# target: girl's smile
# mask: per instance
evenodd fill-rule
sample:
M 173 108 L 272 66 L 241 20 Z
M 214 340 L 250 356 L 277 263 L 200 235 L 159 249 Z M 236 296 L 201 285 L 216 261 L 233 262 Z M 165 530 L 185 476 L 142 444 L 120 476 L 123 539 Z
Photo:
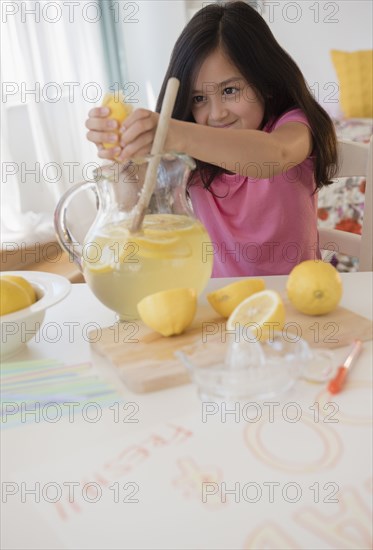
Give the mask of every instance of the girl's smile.
M 198 73 L 192 93 L 192 113 L 196 123 L 218 128 L 253 129 L 258 129 L 262 122 L 264 114 L 264 104 L 262 100 L 252 87 L 248 84 L 236 68 L 221 50 L 217 49 L 205 59 Z

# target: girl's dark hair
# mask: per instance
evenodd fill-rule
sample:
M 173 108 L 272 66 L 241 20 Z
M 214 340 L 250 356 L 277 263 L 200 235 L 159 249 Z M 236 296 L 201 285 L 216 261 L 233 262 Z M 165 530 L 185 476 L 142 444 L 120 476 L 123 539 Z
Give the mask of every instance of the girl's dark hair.
M 301 109 L 307 118 L 313 134 L 313 155 L 315 159 L 314 175 L 317 189 L 332 183 L 331 179 L 336 174 L 337 160 L 337 139 L 332 121 L 324 109 L 317 103 L 308 87 L 300 70 L 294 61 L 279 45 L 265 21 L 258 12 L 243 1 L 236 1 L 223 5 L 211 4 L 198 11 L 183 30 L 174 47 L 167 72 L 159 94 L 156 110 L 160 111 L 168 79 L 173 76 L 180 80 L 180 87 L 172 117 L 179 120 L 195 122 L 192 113 L 192 88 L 199 69 L 207 56 L 220 47 L 250 85 L 257 91 L 264 101 L 264 116 L 260 129 L 290 109 L 297 108 Z M 216 175 L 223 172 L 222 168 L 197 160 L 197 165 L 204 187 L 209 188 Z

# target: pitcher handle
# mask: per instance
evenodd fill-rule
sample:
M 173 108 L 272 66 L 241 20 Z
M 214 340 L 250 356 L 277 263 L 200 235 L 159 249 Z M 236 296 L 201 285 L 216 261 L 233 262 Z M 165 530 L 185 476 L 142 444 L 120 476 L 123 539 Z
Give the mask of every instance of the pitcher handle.
M 62 196 L 57 205 L 54 216 L 54 224 L 56 233 L 59 241 L 63 249 L 68 253 L 70 258 L 79 266 L 80 270 L 82 270 L 82 261 L 83 247 L 73 236 L 66 223 L 66 214 L 68 206 L 75 195 L 82 191 L 92 189 L 95 193 L 98 206 L 100 202 L 96 184 L 93 180 L 89 182 L 81 182 L 74 185 Z

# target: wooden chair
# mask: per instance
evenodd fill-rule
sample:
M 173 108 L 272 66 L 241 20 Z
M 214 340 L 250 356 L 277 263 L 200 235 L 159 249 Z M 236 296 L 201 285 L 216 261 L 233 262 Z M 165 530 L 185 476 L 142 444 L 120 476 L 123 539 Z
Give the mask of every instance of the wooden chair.
M 366 180 L 365 198 L 363 218 L 362 232 L 361 236 L 356 234 L 334 229 L 319 228 L 319 244 L 321 250 L 333 251 L 358 258 L 359 262 L 359 271 L 373 271 L 372 226 L 372 179 L 373 135 L 369 144 L 355 142 L 342 140 L 338 140 L 339 156 L 339 169 L 336 177 L 341 177 L 364 176 Z

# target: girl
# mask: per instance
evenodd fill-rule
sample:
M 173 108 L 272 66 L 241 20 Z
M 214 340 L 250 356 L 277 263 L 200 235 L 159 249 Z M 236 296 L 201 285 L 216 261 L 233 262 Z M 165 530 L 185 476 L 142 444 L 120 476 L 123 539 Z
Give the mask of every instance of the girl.
M 196 215 L 206 227 L 213 243 L 214 259 L 213 277 L 277 275 L 289 273 L 295 264 L 307 259 L 319 259 L 317 224 L 317 189 L 330 184 L 336 168 L 336 138 L 332 122 L 327 114 L 313 98 L 297 65 L 279 45 L 262 17 L 246 3 L 238 1 L 223 5 L 211 4 L 199 11 L 186 26 L 175 45 L 159 97 L 155 112 L 138 108 L 126 119 L 122 127 L 120 140 L 112 150 L 103 149 L 101 143 L 109 140 L 112 121 L 107 120 L 108 109 L 96 108 L 91 110 L 86 125 L 89 129 L 87 138 L 97 144 L 100 158 L 112 159 L 118 155 L 121 162 L 150 153 L 167 81 L 172 76 L 178 77 L 181 84 L 169 128 L 165 149 L 187 153 L 197 161 L 197 167 L 189 181 L 188 190 Z

